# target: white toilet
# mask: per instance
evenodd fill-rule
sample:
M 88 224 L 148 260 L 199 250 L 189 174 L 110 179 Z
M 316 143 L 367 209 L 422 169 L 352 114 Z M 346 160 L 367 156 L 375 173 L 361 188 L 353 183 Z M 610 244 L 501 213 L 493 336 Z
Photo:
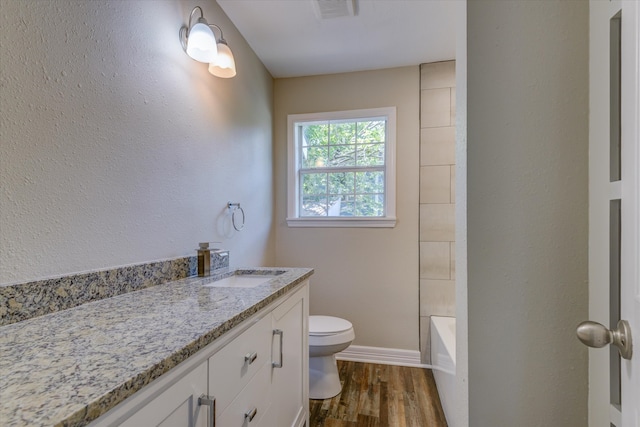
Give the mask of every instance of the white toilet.
M 341 387 L 335 355 L 349 346 L 355 337 L 353 326 L 348 320 L 329 316 L 309 316 L 309 399 L 325 399 L 333 397 L 340 393 Z

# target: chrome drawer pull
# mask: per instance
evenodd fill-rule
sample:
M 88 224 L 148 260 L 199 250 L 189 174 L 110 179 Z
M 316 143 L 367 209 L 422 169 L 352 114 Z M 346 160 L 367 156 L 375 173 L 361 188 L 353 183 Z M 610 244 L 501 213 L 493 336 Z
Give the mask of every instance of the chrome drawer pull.
M 245 419 L 249 418 L 248 419 L 248 421 L 251 422 L 255 417 L 257 413 L 257 408 L 254 407 L 253 409 L 245 413 Z
M 208 425 L 211 427 L 215 427 L 215 398 L 211 398 L 210 396 L 203 394 L 198 399 L 198 405 L 201 406 L 205 405 L 209 407 Z
M 282 368 L 283 366 L 283 331 L 278 329 L 274 329 L 276 330 L 273 330 L 273 335 L 279 335 L 280 337 L 280 347 L 279 345 L 280 358 L 279 362 L 272 362 L 272 366 L 275 368 Z
M 247 353 L 244 358 L 245 362 L 249 361 L 249 364 L 251 364 L 256 360 L 258 355 L 257 352 L 252 352 L 254 353 Z

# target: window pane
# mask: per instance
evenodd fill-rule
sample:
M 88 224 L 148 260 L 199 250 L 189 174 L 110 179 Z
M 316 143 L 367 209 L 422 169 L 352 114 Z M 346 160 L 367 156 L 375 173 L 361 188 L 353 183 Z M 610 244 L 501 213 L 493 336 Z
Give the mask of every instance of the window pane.
M 362 194 L 365 193 L 384 193 L 384 172 L 380 171 L 375 171 L 371 172 L 356 172 L 356 193 Z
M 302 199 L 301 216 L 327 216 L 327 200 L 326 196 L 308 196 L 304 195 Z
M 328 145 L 329 126 L 327 121 L 326 123 L 318 124 L 306 125 L 302 126 L 302 145 L 316 146 L 321 145 Z
M 329 201 L 328 210 L 328 216 L 340 216 L 341 214 L 342 199 L 341 196 L 332 196 Z
M 610 21 L 610 90 L 609 92 L 610 102 L 610 182 L 621 181 L 621 14 L 619 11 Z
M 340 216 L 354 216 L 355 214 L 355 203 L 353 202 L 342 202 L 340 208 Z
M 357 123 L 357 143 L 376 143 L 385 142 L 385 120 L 378 120 L 376 121 L 361 121 Z
M 356 126 L 355 122 L 351 122 L 347 123 L 330 123 L 330 130 L 329 134 L 330 138 L 330 144 L 334 145 L 341 144 L 355 144 L 355 136 Z
M 356 203 L 355 202 L 355 196 L 352 194 L 344 194 L 342 195 L 329 195 L 329 201 L 328 216 L 338 217 L 343 216 L 354 216 Z
M 372 195 L 360 195 L 356 196 L 356 200 L 355 213 L 356 216 L 371 216 L 375 217 L 384 215 L 384 194 L 374 194 Z
M 329 194 L 335 195 L 344 194 L 353 194 L 355 189 L 355 172 L 345 172 L 343 173 L 329 173 Z
M 328 146 L 309 146 L 307 147 L 302 147 L 301 154 L 302 158 L 301 160 L 301 164 L 303 168 L 312 168 L 325 167 L 328 156 Z
M 302 195 L 321 195 L 326 196 L 327 192 L 327 173 L 311 173 L 307 174 L 302 174 Z
M 382 144 L 373 144 L 357 145 L 357 166 L 380 166 L 384 165 L 385 160 L 384 156 L 385 152 L 385 146 L 382 142 Z
M 355 196 L 351 195 L 331 195 L 328 210 L 328 216 L 336 217 L 341 216 L 354 216 L 355 206 Z
M 610 224 L 609 241 L 609 309 L 610 325 L 616 325 L 621 318 L 620 313 L 621 301 L 620 297 L 621 281 L 621 207 L 622 199 L 610 200 L 610 211 L 609 220 Z M 618 351 L 614 346 L 610 346 L 610 404 L 620 407 L 621 403 L 621 359 L 618 355 Z
M 355 166 L 355 151 L 356 153 L 355 145 L 340 145 L 336 146 L 329 146 L 329 161 L 326 165 L 330 167 L 349 166 Z

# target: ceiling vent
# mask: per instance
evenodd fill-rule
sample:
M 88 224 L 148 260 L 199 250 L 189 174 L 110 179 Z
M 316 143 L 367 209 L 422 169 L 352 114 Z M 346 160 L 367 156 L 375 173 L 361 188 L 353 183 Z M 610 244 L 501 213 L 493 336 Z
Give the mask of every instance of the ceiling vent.
M 319 19 L 329 19 L 339 17 L 346 17 L 344 16 L 352 17 L 357 15 L 357 0 L 312 0 L 312 1 L 316 15 Z

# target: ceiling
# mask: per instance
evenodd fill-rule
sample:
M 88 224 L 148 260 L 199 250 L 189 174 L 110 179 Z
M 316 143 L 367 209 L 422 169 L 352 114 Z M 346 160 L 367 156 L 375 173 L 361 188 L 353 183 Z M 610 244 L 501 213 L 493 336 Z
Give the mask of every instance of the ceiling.
M 316 2 L 338 3 L 352 0 L 217 0 L 219 4 L 273 76 L 277 78 L 325 74 L 388 68 L 455 59 L 455 25 L 454 16 L 455 0 L 355 0 L 355 16 L 343 16 L 320 20 Z

